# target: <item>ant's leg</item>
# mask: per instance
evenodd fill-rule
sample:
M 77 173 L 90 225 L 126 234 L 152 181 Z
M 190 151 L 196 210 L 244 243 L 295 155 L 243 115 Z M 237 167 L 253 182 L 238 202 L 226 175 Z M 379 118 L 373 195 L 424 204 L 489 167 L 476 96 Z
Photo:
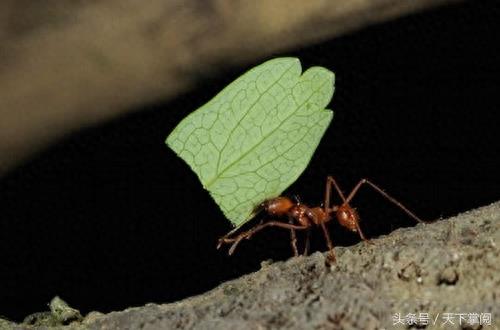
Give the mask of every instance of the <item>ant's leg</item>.
M 269 221 L 271 222 L 262 223 L 262 222 L 254 227 L 238 235 L 234 238 L 230 238 L 224 237 L 219 240 L 219 247 L 224 243 L 233 243 L 229 251 L 229 255 L 232 255 L 240 242 L 244 239 L 250 239 L 254 234 L 263 229 L 267 227 L 276 227 L 288 229 L 303 230 L 309 227 L 307 227 L 284 223 L 276 221 Z
M 368 240 L 365 235 L 363 233 L 359 225 L 358 221 L 355 222 L 357 232 L 359 233 L 360 238 L 364 241 L 369 242 L 369 238 Z
M 325 192 L 325 199 L 324 208 L 325 212 L 329 212 L 327 211 L 330 210 L 330 206 L 331 188 L 333 186 L 338 194 L 341 198 L 344 203 L 346 202 L 345 196 L 344 195 L 339 186 L 331 175 L 327 177 Z
M 306 235 L 304 249 L 303 255 L 306 256 L 308 255 L 310 247 L 310 234 L 311 232 L 309 227 L 306 231 Z
M 301 230 L 307 228 L 307 227 L 296 225 L 284 223 L 277 221 L 273 221 L 265 222 L 262 220 L 256 225 L 248 230 L 241 233 L 232 238 L 228 238 L 227 235 L 220 238 L 219 240 L 220 246 L 224 243 L 232 243 L 242 238 L 249 239 L 257 232 L 269 226 L 274 227 L 279 227 L 288 229 L 292 229 Z
M 228 252 L 229 256 L 233 254 L 236 248 L 243 238 L 244 239 L 249 239 L 257 232 L 267 227 L 278 227 L 293 230 L 302 230 L 307 228 L 308 227 L 299 226 L 291 224 L 288 224 L 276 221 L 272 221 L 262 224 L 258 225 L 251 229 L 247 232 L 242 234 L 237 237 Z
M 235 228 L 223 236 L 218 239 L 218 243 L 216 249 L 220 249 L 220 248 L 224 243 L 228 243 L 233 242 L 237 239 L 233 238 L 229 238 L 229 236 L 230 236 L 236 232 L 239 228 L 238 226 L 237 228 Z M 261 220 L 258 225 L 262 225 L 264 222 L 264 220 Z M 246 231 L 236 236 L 237 237 L 243 234 L 248 232 L 249 230 Z
M 333 186 L 338 194 L 342 200 L 345 205 L 346 199 L 342 191 L 339 186 L 335 180 L 332 176 L 328 176 L 327 178 L 325 192 L 324 212 L 329 214 L 335 210 L 330 208 L 331 196 L 331 187 Z M 321 222 L 320 224 L 325 237 L 326 242 L 329 249 L 329 258 L 332 263 L 336 261 L 333 245 L 331 241 L 330 236 L 324 222 Z
M 294 254 L 294 256 L 298 256 L 297 242 L 297 238 L 295 229 L 293 228 L 291 229 L 290 230 L 290 237 L 292 250 Z M 293 224 L 293 218 L 291 217 L 289 217 L 289 224 Z
M 427 221 L 422 220 L 395 199 L 389 195 L 384 191 L 376 185 L 370 181 L 366 179 L 361 179 L 358 183 L 353 189 L 347 198 L 344 204 L 348 204 L 353 198 L 359 189 L 362 185 L 367 184 L 382 195 L 383 196 L 401 209 L 412 218 L 418 222 L 425 223 L 429 222 Z
M 327 230 L 324 222 L 321 222 L 320 224 L 326 240 L 329 251 L 329 261 L 334 262 L 336 261 L 335 253 L 334 252 L 334 248 L 330 238 L 330 236 Z
M 370 244 L 374 244 L 370 239 L 366 238 L 366 237 L 362 231 L 359 225 L 359 223 L 357 220 L 355 221 L 356 229 L 361 239 L 366 243 Z
M 337 184 L 335 180 L 332 176 L 328 176 L 326 181 L 325 196 L 325 201 L 323 206 L 325 214 L 330 214 L 334 212 L 334 208 L 330 208 L 331 196 L 331 187 L 333 186 L 340 197 L 345 204 L 346 199 L 344 195 L 338 184 Z M 324 222 L 320 223 L 329 251 L 329 261 L 333 263 L 336 261 L 335 253 L 333 247 L 330 236 L 327 230 Z

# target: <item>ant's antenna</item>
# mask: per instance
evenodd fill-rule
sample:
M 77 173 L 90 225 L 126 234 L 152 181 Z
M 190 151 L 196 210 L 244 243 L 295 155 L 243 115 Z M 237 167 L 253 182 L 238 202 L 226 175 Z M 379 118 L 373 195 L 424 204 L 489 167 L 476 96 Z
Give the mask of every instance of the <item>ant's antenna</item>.
M 300 205 L 301 203 L 300 197 L 297 195 L 293 195 L 293 198 L 296 203 L 296 204 Z

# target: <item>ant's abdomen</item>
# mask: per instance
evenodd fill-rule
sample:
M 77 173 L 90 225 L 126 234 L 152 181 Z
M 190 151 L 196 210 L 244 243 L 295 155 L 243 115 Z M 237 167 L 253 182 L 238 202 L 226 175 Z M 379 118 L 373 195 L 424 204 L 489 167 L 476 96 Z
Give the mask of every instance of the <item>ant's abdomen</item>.
M 354 232 L 358 231 L 357 230 L 357 223 L 359 219 L 359 216 L 355 209 L 347 205 L 344 205 L 340 206 L 336 213 L 336 217 L 339 223 L 344 227 Z

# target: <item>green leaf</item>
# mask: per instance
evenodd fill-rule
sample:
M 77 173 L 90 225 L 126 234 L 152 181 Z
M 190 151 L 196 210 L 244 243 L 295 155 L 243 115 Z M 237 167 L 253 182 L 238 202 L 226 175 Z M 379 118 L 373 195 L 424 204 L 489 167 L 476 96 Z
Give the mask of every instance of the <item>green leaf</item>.
M 298 178 L 309 162 L 333 116 L 333 112 L 325 108 L 332 98 L 334 86 L 334 73 L 322 67 L 311 67 L 301 75 L 300 61 L 295 58 L 277 58 L 266 62 L 248 71 L 225 88 L 210 101 L 186 117 L 167 138 L 166 144 L 188 163 L 227 217 L 235 226 L 239 226 L 252 218 L 255 207 L 265 200 L 279 195 Z

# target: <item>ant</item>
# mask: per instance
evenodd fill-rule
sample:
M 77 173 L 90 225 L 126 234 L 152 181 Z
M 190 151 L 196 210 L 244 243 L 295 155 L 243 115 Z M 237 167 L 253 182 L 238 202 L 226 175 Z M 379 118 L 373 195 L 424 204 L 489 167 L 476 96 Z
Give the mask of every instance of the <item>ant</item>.
M 368 243 L 371 243 L 364 235 L 359 225 L 360 218 L 356 210 L 349 204 L 361 187 L 366 184 L 397 206 L 417 222 L 425 223 L 429 222 L 422 220 L 400 203 L 372 182 L 366 179 L 361 179 L 346 198 L 336 182 L 332 176 L 328 176 L 326 182 L 325 197 L 324 204 L 319 207 L 310 207 L 302 203 L 295 197 L 295 202 L 287 197 L 281 196 L 267 200 L 262 203 L 257 207 L 256 212 L 263 211 L 273 217 L 288 217 L 288 223 L 274 220 L 266 222 L 262 221 L 250 229 L 232 237 L 235 229 L 219 239 L 217 249 L 218 249 L 224 244 L 232 244 L 227 254 L 232 255 L 240 242 L 244 239 L 249 239 L 256 233 L 267 227 L 277 227 L 290 230 L 291 245 L 294 256 L 298 256 L 296 230 L 305 230 L 307 235 L 304 251 L 304 255 L 307 255 L 309 247 L 309 234 L 311 226 L 317 226 L 321 227 L 323 233 L 329 250 L 329 260 L 335 262 L 336 259 L 331 239 L 326 227 L 333 215 L 342 226 L 353 232 L 357 232 L 362 240 Z M 342 200 L 342 205 L 330 205 L 330 200 L 332 189 L 332 185 Z

